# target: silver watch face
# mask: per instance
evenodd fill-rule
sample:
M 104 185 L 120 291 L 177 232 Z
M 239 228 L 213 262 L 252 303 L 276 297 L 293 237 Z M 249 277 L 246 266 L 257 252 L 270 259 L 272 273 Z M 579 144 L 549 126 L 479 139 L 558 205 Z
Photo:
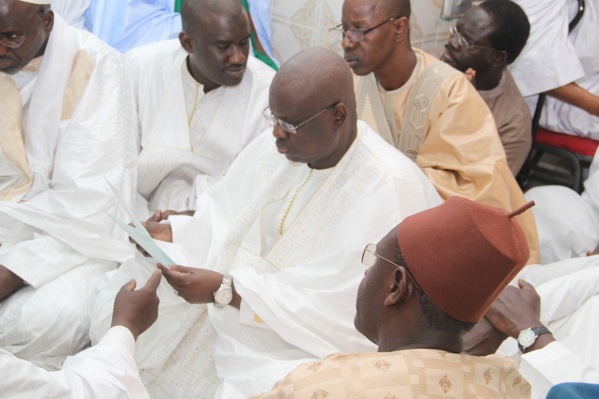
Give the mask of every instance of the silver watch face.
M 228 305 L 231 301 L 233 296 L 231 288 L 228 289 L 224 288 L 225 289 L 220 289 L 215 292 L 214 295 L 215 303 L 221 305 Z
M 531 346 L 535 343 L 537 335 L 530 329 L 525 329 L 520 332 L 518 338 L 518 342 L 523 348 L 527 348 Z

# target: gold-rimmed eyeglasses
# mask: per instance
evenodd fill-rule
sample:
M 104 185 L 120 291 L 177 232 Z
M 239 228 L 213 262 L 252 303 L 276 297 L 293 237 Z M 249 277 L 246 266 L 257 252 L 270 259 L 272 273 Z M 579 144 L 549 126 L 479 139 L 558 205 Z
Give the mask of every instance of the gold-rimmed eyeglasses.
M 277 117 L 271 113 L 269 107 L 266 107 L 263 111 L 263 116 L 270 122 L 272 126 L 279 125 L 288 133 L 296 134 L 298 129 L 302 126 L 306 124 L 319 116 L 325 112 L 329 109 L 339 104 L 339 100 L 321 110 L 316 114 L 304 121 L 296 125 L 287 122 Z
M 47 9 L 45 9 L 38 12 L 38 15 L 35 21 L 26 32 L 22 35 L 20 39 L 16 39 L 20 36 L 13 32 L 4 33 L 0 33 L 0 44 L 6 47 L 13 48 L 20 48 L 23 44 L 28 36 L 34 28 L 38 23 Z
M 369 267 L 374 266 L 377 258 L 379 258 L 397 267 L 402 267 L 402 266 L 376 253 L 377 246 L 373 243 L 369 243 L 364 249 L 361 260 L 362 264 Z M 404 268 L 417 288 L 422 291 L 421 287 L 419 285 L 407 267 Z
M 496 50 L 492 47 L 486 46 L 482 46 L 469 43 L 458 31 L 456 27 L 457 26 L 452 26 L 449 28 L 450 34 L 450 39 L 456 38 L 455 39 L 457 40 L 457 44 L 466 51 L 470 51 L 476 48 L 485 49 L 489 49 Z
M 330 35 L 337 41 L 342 41 L 344 37 L 348 37 L 351 42 L 356 43 L 361 42 L 365 40 L 365 35 L 370 32 L 379 27 L 389 22 L 399 19 L 401 17 L 392 17 L 374 26 L 369 28 L 353 29 L 344 29 L 341 23 L 335 27 L 330 29 L 329 28 Z

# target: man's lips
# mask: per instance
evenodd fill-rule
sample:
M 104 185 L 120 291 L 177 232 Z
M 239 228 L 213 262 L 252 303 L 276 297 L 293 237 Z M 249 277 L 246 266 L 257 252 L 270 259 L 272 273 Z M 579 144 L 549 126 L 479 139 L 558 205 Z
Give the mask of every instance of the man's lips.
M 225 69 L 226 73 L 230 75 L 237 76 L 243 76 L 244 73 L 246 69 L 246 65 L 236 65 L 234 66 L 230 66 L 226 68 Z
M 351 57 L 345 57 L 345 60 L 348 64 L 350 68 L 354 67 L 358 63 L 358 59 Z
M 276 144 L 277 148 L 279 153 L 284 154 L 288 153 L 288 149 L 284 146 L 282 144 L 279 140 L 280 139 L 277 139 Z
M 6 68 L 12 65 L 13 62 L 12 61 L 8 59 L 0 58 L 0 68 Z

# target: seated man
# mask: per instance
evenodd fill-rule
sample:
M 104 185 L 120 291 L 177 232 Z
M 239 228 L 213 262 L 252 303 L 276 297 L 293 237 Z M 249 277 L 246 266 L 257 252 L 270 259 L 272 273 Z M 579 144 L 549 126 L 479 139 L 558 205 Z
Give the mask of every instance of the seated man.
M 547 92 L 548 96 L 540 121 L 540 125 L 550 130 L 587 137 L 599 140 L 599 54 L 596 48 L 596 39 L 599 35 L 599 0 L 585 0 L 586 9 L 582 18 L 573 32 L 569 33 L 568 25 L 578 10 L 578 0 L 514 0 L 526 13 L 531 25 L 530 37 L 521 54 L 510 68 L 515 81 L 533 113 L 536 106 L 539 93 Z
M 155 43 L 134 50 L 126 55 L 126 62 L 132 76 L 140 121 L 142 150 L 139 156 L 138 190 L 141 195 L 137 208 L 140 217 L 147 218 L 146 199 L 151 213 L 158 209 L 195 210 L 196 197 L 222 177 L 239 152 L 268 126 L 261 113 L 268 104 L 268 89 L 274 73 L 270 68 L 248 55 L 250 31 L 248 17 L 239 0 L 187 0 L 182 8 L 183 28 L 179 40 Z
M 355 328 L 378 346 L 378 352 L 335 354 L 322 360 L 300 366 L 275 385 L 272 390 L 254 398 L 339 398 L 354 397 L 367 398 L 466 398 L 473 397 L 530 398 L 530 385 L 519 374 L 511 358 L 498 355 L 479 357 L 462 354 L 463 335 L 479 320 L 513 276 L 522 268 L 529 257 L 526 239 L 518 223 L 505 211 L 476 203 L 460 197 L 452 197 L 442 205 L 409 217 L 394 228 L 377 244 L 367 244 L 361 260 L 368 267 L 360 284 L 356 302 Z
M 373 346 L 352 328 L 353 303 L 362 272 L 353 260 L 360 255 L 355 251 L 367 237 L 384 234 L 394 221 L 442 202 L 435 189 L 416 166 L 357 119 L 352 74 L 342 58 L 325 48 L 310 48 L 289 59 L 276 74 L 270 89 L 269 108 L 264 114 L 274 125 L 248 146 L 233 163 L 224 178 L 201 196 L 194 216 L 170 216 L 169 223 L 146 223 L 153 236 L 180 246 L 187 260 L 178 262 L 194 267 L 164 269 L 165 276 L 174 289 L 166 290 L 169 295 L 161 296 L 161 318 L 141 339 L 136 356 L 142 378 L 152 397 L 194 397 L 243 398 L 263 391 L 298 364 L 321 357 L 334 351 L 372 350 Z M 133 276 L 141 280 L 155 268 L 154 264 L 130 263 L 120 267 L 93 303 L 97 321 L 92 329 L 94 341 L 107 330 L 114 291 Z M 188 304 L 181 297 L 193 303 L 211 303 L 207 306 Z
M 135 194 L 136 125 L 132 91 L 121 55 L 90 34 L 70 27 L 50 9 L 49 0 L 0 0 L 0 245 L 0 346 L 18 356 L 49 368 L 59 368 L 65 357 L 80 350 L 88 344 L 89 319 L 85 303 L 90 289 L 96 278 L 131 256 L 133 252 L 125 237 L 109 216 L 124 217 L 124 212 L 118 209 L 107 181 L 122 192 L 123 197 L 132 205 Z
M 3 378 L 0 382 L 0 398 L 31 398 L 60 399 L 71 398 L 75 399 L 140 398 L 150 398 L 141 382 L 133 356 L 133 351 L 136 338 L 150 327 L 158 317 L 158 305 L 159 301 L 156 290 L 160 281 L 160 271 L 155 271 L 142 288 L 134 292 L 136 284 L 135 279 L 122 287 L 116 297 L 111 328 L 98 345 L 83 351 L 72 358 L 68 358 L 60 370 L 50 372 L 37 367 L 26 361 L 15 358 L 12 354 L 0 349 L 0 371 Z
M 471 81 L 492 112 L 503 147 L 506 153 L 508 165 L 513 175 L 517 175 L 526 160 L 532 144 L 531 125 L 531 114 L 510 73 L 507 68 L 518 56 L 525 44 L 529 34 L 530 27 L 526 15 L 520 7 L 513 2 L 501 0 L 490 0 L 468 10 L 452 29 L 450 38 L 440 59 L 462 72 L 475 75 Z
M 595 327 L 599 321 L 599 257 L 582 257 L 547 265 L 536 265 L 527 267 L 518 276 L 534 282 L 537 287 L 517 277 L 518 287 L 508 286 L 487 312 L 485 316 L 466 337 L 464 348 L 466 353 L 481 355 L 495 353 L 498 347 L 508 337 L 512 337 L 499 348 L 498 353 L 504 353 L 519 358 L 519 371 L 532 384 L 532 398 L 544 399 L 553 385 L 565 382 L 599 382 L 599 348 L 595 338 L 596 334 Z
M 346 61 L 358 77 L 356 88 L 358 115 L 384 138 L 414 161 L 424 172 L 443 198 L 458 195 L 489 205 L 513 210 L 525 202 L 522 192 L 508 168 L 505 152 L 498 135 L 493 118 L 488 108 L 464 75 L 428 54 L 411 47 L 409 18 L 411 11 L 409 0 L 344 0 L 342 14 L 342 24 L 335 28 L 342 43 Z M 538 246 L 535 223 L 531 212 L 519 217 L 531 250 L 531 262 L 538 262 Z

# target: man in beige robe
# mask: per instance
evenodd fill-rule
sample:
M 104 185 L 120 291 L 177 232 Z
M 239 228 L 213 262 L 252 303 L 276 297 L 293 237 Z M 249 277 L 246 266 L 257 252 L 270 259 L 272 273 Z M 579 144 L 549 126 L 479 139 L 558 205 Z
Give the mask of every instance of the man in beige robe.
M 474 88 L 462 74 L 431 56 L 410 46 L 409 31 L 410 1 L 346 0 L 343 5 L 342 24 L 335 28 L 342 43 L 346 61 L 358 77 L 356 87 L 356 94 L 359 117 L 365 121 L 386 140 L 416 162 L 431 181 L 443 198 L 458 195 L 486 204 L 507 209 L 515 209 L 526 201 L 508 167 L 505 154 L 491 113 Z M 534 217 L 529 213 L 520 217 L 531 252 L 531 262 L 538 262 L 538 242 Z
M 528 107 L 507 67 L 515 61 L 525 44 L 531 28 L 525 13 L 516 3 L 499 0 L 490 0 L 470 9 L 450 30 L 451 34 L 440 59 L 471 77 L 471 81 L 492 112 L 501 141 L 507 157 L 508 164 L 514 176 L 517 175 L 528 156 L 532 143 L 532 119 Z
M 253 398 L 366 398 L 530 398 L 530 385 L 519 373 L 512 358 L 499 355 L 480 357 L 462 354 L 463 336 L 483 315 L 511 279 L 524 265 L 530 255 L 524 234 L 513 214 L 459 197 L 452 197 L 441 205 L 406 218 L 376 244 L 367 244 L 362 256 L 362 263 L 368 267 L 358 289 L 354 323 L 357 330 L 378 346 L 378 352 L 334 354 L 321 361 L 311 362 L 298 367 L 275 385 L 272 390 Z

